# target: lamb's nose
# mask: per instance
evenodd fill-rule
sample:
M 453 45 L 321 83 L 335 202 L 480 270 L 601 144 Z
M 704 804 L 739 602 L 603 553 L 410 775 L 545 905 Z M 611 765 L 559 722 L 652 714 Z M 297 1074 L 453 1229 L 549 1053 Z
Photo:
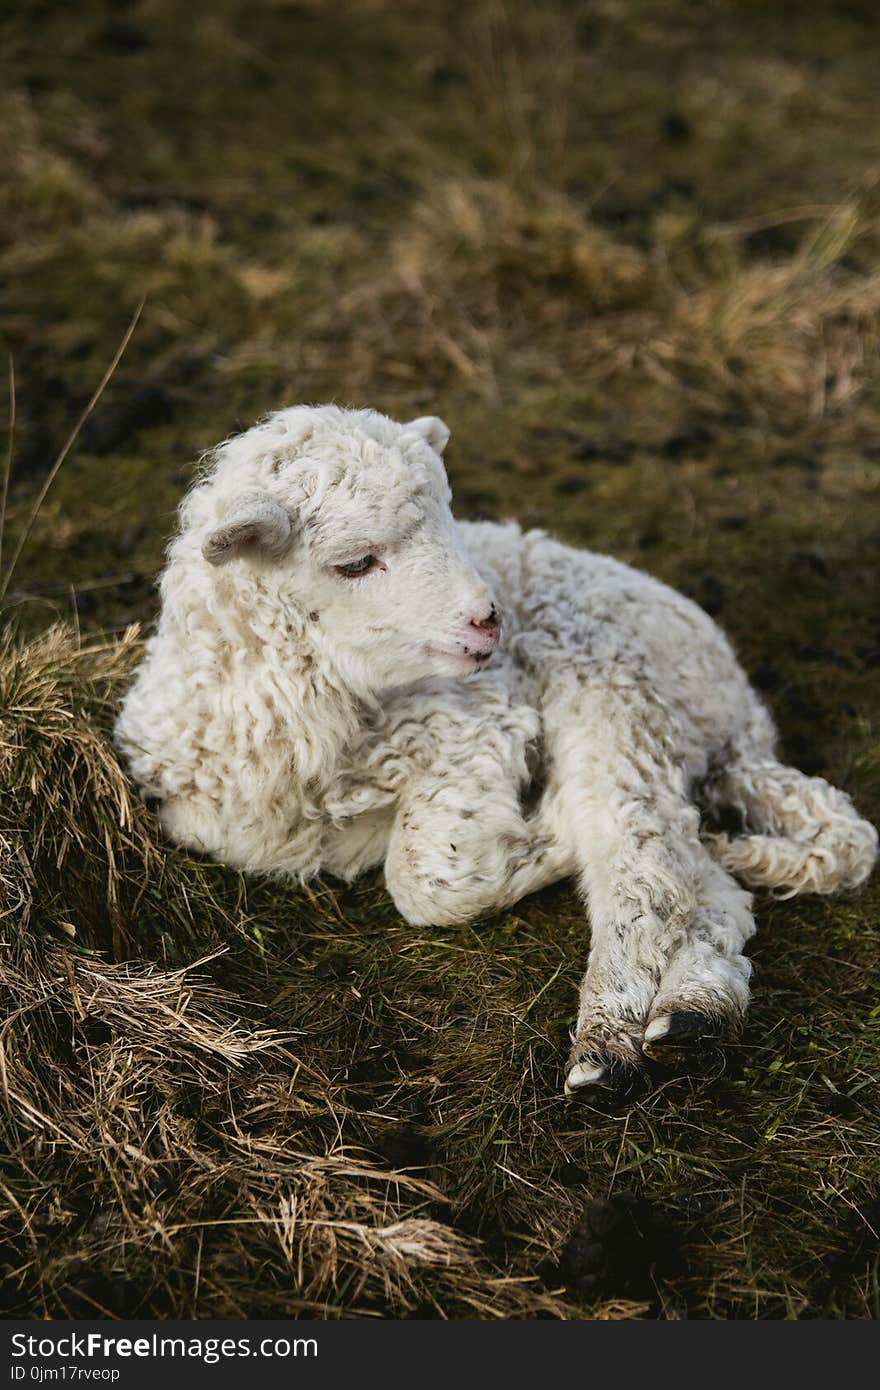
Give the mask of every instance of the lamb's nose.
M 495 634 L 500 630 L 501 622 L 500 614 L 494 604 L 493 604 L 488 615 L 481 618 L 472 617 L 469 621 L 469 625 L 478 630 L 486 633 L 490 635 Z

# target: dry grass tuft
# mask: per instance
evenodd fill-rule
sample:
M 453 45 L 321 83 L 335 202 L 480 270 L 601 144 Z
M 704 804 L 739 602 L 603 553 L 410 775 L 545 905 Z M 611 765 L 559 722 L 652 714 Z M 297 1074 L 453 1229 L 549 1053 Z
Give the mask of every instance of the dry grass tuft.
M 88 947 L 111 948 L 120 955 L 127 918 L 152 875 L 159 873 L 164 857 L 155 845 L 153 822 L 143 803 L 135 796 L 95 718 L 107 727 L 118 682 L 130 670 L 138 648 L 137 628 L 131 627 L 120 641 L 81 644 L 71 630 L 56 625 L 29 643 L 19 641 L 10 626 L 0 636 L 0 772 L 4 793 L 0 815 L 0 877 L 5 895 L 4 917 L 15 918 L 19 931 L 63 932 Z M 63 899 L 58 900 L 59 885 L 63 883 Z
M 514 353 L 530 360 L 530 346 L 541 334 L 575 334 L 583 357 L 584 326 L 588 323 L 596 335 L 590 355 L 595 361 L 611 347 L 603 317 L 645 305 L 653 290 L 645 257 L 590 223 L 569 199 L 549 188 L 535 188 L 528 193 L 497 180 L 447 181 L 414 206 L 411 217 L 390 246 L 386 276 L 348 296 L 341 309 L 350 328 L 354 372 L 360 371 L 365 382 L 390 378 L 392 385 L 445 371 L 493 390 L 504 359 Z M 542 376 L 554 367 L 544 359 L 540 369 Z M 559 376 L 567 369 L 565 359 L 556 364 Z M 574 348 L 569 339 L 566 359 Z
M 696 229 L 659 220 L 651 249 L 641 249 L 601 229 L 572 199 L 545 185 L 515 186 L 496 180 L 448 181 L 417 203 L 389 249 L 386 274 L 348 295 L 333 317 L 348 325 L 349 372 L 360 390 L 398 390 L 427 376 L 462 380 L 493 396 L 513 362 L 522 374 L 547 382 L 651 381 L 672 397 L 684 393 L 692 416 L 745 417 L 774 430 L 800 430 L 852 407 L 880 357 L 880 276 L 849 263 L 854 246 L 877 235 L 877 218 L 867 218 L 854 201 L 814 216 L 798 248 L 781 261 L 748 262 L 742 254 L 743 230 Z
M 880 359 L 880 274 L 846 265 L 858 241 L 876 233 L 876 223 L 866 222 L 856 203 L 847 203 L 816 219 L 793 254 L 778 263 L 742 264 L 735 244 L 726 249 L 732 263 L 721 267 L 710 253 L 708 265 L 683 268 L 681 291 L 673 298 L 668 323 L 655 323 L 646 350 L 647 359 L 668 387 L 682 379 L 710 409 L 744 409 L 762 423 L 805 427 L 852 405 Z

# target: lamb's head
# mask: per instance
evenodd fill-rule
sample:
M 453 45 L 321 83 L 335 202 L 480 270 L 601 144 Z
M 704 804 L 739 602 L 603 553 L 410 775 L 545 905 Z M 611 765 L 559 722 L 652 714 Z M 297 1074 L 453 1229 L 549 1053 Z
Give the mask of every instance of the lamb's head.
M 441 457 L 450 433 L 437 417 L 423 417 L 401 425 L 374 411 L 298 407 L 280 412 L 220 448 L 207 479 L 191 494 L 183 510 L 184 528 L 198 544 L 203 563 L 223 567 L 223 576 L 258 574 L 282 608 L 294 609 L 310 638 L 362 691 L 373 691 L 435 675 L 465 675 L 489 659 L 499 640 L 500 618 L 489 590 L 466 555 L 450 507 L 450 491 Z

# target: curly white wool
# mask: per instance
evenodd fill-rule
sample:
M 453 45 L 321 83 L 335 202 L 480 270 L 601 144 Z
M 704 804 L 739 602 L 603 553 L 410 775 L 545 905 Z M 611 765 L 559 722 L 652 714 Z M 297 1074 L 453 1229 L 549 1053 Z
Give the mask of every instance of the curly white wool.
M 308 878 L 323 869 L 348 878 L 382 862 L 394 903 L 413 924 L 447 924 L 492 912 L 561 877 L 575 874 L 591 915 L 592 941 L 565 1087 L 611 1082 L 639 1063 L 643 1050 L 695 1025 L 733 1030 L 747 1008 L 750 965 L 741 950 L 755 929 L 750 897 L 731 876 L 782 892 L 830 892 L 862 883 L 876 859 L 877 835 L 841 791 L 775 761 L 773 725 L 717 626 L 691 601 L 625 565 L 515 526 L 455 523 L 441 457 L 449 431 L 433 416 L 400 425 L 375 412 L 299 407 L 282 411 L 219 448 L 185 500 L 161 585 L 161 618 L 119 717 L 116 734 L 144 796 L 155 798 L 169 837 L 248 871 Z M 700 836 L 698 803 L 739 813 L 743 833 Z M 498 649 L 497 607 L 503 616 L 505 641 Z

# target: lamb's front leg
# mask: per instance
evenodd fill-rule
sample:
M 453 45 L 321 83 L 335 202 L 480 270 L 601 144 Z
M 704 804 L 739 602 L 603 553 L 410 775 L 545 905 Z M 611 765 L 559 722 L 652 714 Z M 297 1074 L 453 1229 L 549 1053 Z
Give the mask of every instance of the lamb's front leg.
M 686 940 L 698 906 L 698 812 L 687 798 L 682 771 L 671 755 L 667 713 L 634 682 L 614 673 L 588 672 L 561 682 L 545 712 L 545 726 L 552 759 L 548 806 L 561 838 L 568 837 L 577 859 L 580 885 L 590 911 L 591 945 L 567 1073 L 566 1092 L 588 1085 L 626 1086 L 636 1077 L 642 1061 L 642 1045 L 652 1004 L 669 964 Z
M 386 774 L 392 767 L 396 809 L 385 858 L 386 883 L 401 914 L 416 925 L 441 925 L 470 920 L 507 906 L 575 870 L 568 848 L 557 843 L 539 817 L 525 817 L 521 800 L 528 784 L 540 727 L 536 710 L 511 700 L 502 670 L 461 684 L 405 694 L 388 712 L 370 760 Z
M 504 908 L 575 871 L 569 851 L 546 833 L 539 820 L 523 818 L 517 783 L 499 766 L 491 770 L 485 767 L 474 779 L 431 771 L 412 779 L 401 797 L 390 838 L 385 864 L 386 883 L 399 911 L 413 925 L 440 926 L 469 921 Z
M 737 1036 L 748 1008 L 751 964 L 742 951 L 756 930 L 751 897 L 701 846 L 697 853 L 700 870 L 699 903 L 686 940 L 672 958 L 659 983 L 645 1031 L 645 1046 L 652 1056 L 661 1060 L 668 1049 L 707 1037 L 728 1038 Z
M 653 1060 L 662 1060 L 681 1043 L 688 1049 L 705 1038 L 728 1039 L 738 1035 L 748 1006 L 751 964 L 742 950 L 755 931 L 750 896 L 712 860 L 701 846 L 693 845 L 694 863 L 698 874 L 697 901 L 691 921 L 684 932 L 649 913 L 620 930 L 627 916 L 611 903 L 609 912 L 594 915 L 590 964 L 582 986 L 579 1018 L 566 1084 L 567 1094 L 585 1085 L 624 1086 L 640 1069 L 642 1048 Z
M 608 788 L 608 804 L 584 816 L 580 826 L 584 837 L 579 880 L 589 906 L 592 936 L 587 970 L 581 986 L 577 1021 L 566 1080 L 567 1093 L 590 1083 L 625 1088 L 640 1070 L 645 1029 L 659 985 L 670 963 L 685 944 L 695 907 L 693 865 L 683 837 L 678 842 L 676 819 L 687 819 L 683 806 L 671 817 L 649 796 L 637 802 Z

